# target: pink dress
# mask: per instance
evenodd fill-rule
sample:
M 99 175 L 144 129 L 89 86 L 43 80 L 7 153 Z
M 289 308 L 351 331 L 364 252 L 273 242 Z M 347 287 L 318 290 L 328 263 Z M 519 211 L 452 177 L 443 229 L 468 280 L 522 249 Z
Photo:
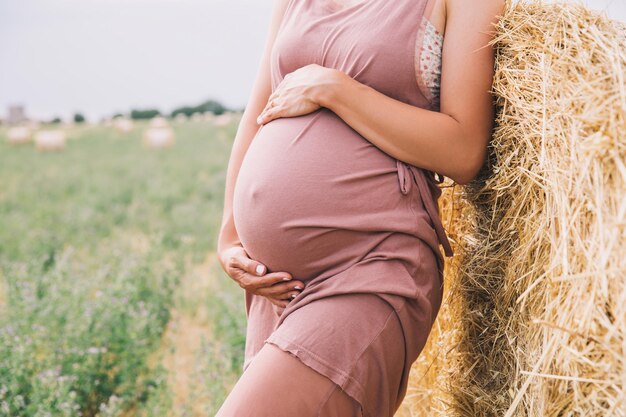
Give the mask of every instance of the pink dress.
M 248 319 L 244 371 L 265 343 L 271 343 L 298 357 L 302 362 L 334 381 L 361 405 L 364 417 L 392 416 L 405 396 L 410 368 L 424 346 L 442 301 L 444 258 L 438 246 L 443 245 L 446 256 L 454 255 L 439 217 L 437 202 L 441 192 L 434 173 L 399 161 L 377 148 L 326 107 L 306 115 L 275 119 L 260 127 L 246 153 L 234 188 L 233 213 L 238 236 L 250 257 L 265 264 L 269 271 L 287 271 L 306 284 L 302 291 L 284 310 L 276 307 L 264 297 L 245 292 L 245 306 Z M 434 78 L 416 77 L 420 69 L 432 71 L 437 65 L 421 67 L 424 39 L 435 34 L 425 20 L 435 0 L 362 0 L 354 5 L 336 8 L 327 0 L 290 0 L 271 54 L 272 88 L 276 88 L 285 75 L 309 63 L 335 68 L 397 100 L 429 110 L 439 110 Z

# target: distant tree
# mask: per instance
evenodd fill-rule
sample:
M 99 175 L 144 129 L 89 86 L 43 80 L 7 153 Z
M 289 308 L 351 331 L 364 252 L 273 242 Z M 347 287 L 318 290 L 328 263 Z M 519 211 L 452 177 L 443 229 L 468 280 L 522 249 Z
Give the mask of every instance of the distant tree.
M 62 122 L 62 120 L 59 116 L 55 117 L 48 122 L 51 124 L 57 124 Z
M 117 118 L 121 118 L 125 116 L 124 115 L 123 113 L 115 113 L 112 117 L 113 119 Z
M 187 106 L 181 107 L 176 109 L 171 112 L 171 117 L 175 117 L 179 114 L 185 114 L 188 118 L 195 113 L 200 113 L 211 112 L 217 115 L 221 114 L 229 110 L 228 108 L 223 105 L 219 102 L 214 100 L 208 100 L 196 106 Z
M 161 115 L 160 111 L 156 109 L 147 109 L 141 110 L 133 109 L 132 111 L 131 109 L 130 117 L 135 120 L 142 119 L 150 119 L 154 117 L 159 116 Z
M 199 112 L 198 111 L 196 107 L 192 107 L 186 106 L 184 107 L 178 108 L 171 112 L 171 117 L 175 117 L 179 114 L 183 114 L 188 117 L 195 113 Z
M 75 113 L 73 117 L 74 122 L 77 123 L 81 123 L 85 122 L 85 118 L 83 114 L 79 113 Z
M 209 111 L 215 114 L 215 115 L 219 115 L 223 113 L 228 110 L 226 107 L 219 102 L 214 100 L 209 100 L 199 105 L 198 107 L 203 113 Z

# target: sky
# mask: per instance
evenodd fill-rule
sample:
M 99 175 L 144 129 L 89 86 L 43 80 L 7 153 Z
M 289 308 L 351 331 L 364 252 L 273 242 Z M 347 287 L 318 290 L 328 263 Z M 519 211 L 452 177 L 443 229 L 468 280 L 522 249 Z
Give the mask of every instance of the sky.
M 132 108 L 156 108 L 167 113 L 179 106 L 197 104 L 208 99 L 215 99 L 232 108 L 241 108 L 247 102 L 260 61 L 269 25 L 274 0 L 0 0 L 0 117 L 4 117 L 9 104 L 23 104 L 28 116 L 39 119 L 56 117 L 69 118 L 76 112 L 81 112 L 91 119 L 97 119 L 118 112 L 127 112 Z M 569 0 L 581 2 L 594 10 L 606 10 L 610 18 L 626 21 L 626 0 Z

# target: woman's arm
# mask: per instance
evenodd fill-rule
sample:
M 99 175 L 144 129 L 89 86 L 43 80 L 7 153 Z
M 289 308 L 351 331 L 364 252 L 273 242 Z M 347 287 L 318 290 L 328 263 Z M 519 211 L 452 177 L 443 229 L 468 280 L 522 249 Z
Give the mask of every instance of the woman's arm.
M 288 4 L 288 0 L 275 0 L 269 31 L 266 40 L 264 51 L 252 91 L 241 120 L 235 137 L 229 160 L 225 185 L 224 207 L 217 247 L 218 253 L 230 246 L 241 244 L 233 222 L 232 203 L 235 183 L 243 158 L 259 127 L 255 119 L 264 107 L 271 93 L 270 62 L 270 53 L 280 25 Z
M 431 111 L 410 105 L 391 98 L 353 79 L 343 72 L 333 71 L 332 81 L 311 89 L 312 100 L 334 112 L 348 124 L 380 149 L 399 160 L 445 175 L 459 184 L 465 184 L 475 177 L 483 164 L 493 127 L 494 113 L 491 90 L 494 71 L 494 56 L 493 47 L 486 46 L 494 29 L 492 25 L 503 11 L 503 0 L 488 0 L 477 2 L 461 0 L 446 0 L 446 27 L 442 53 L 442 66 L 440 96 L 440 112 Z

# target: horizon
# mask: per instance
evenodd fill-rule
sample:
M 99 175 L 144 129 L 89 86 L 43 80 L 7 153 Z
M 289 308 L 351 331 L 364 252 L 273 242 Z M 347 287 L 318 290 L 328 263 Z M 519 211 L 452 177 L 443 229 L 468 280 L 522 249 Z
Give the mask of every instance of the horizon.
M 0 67 L 0 118 L 6 119 L 9 105 L 23 105 L 28 119 L 49 120 L 58 117 L 68 121 L 77 111 L 90 120 L 98 120 L 116 113 L 128 113 L 132 109 L 156 109 L 167 114 L 177 107 L 194 106 L 208 100 L 215 100 L 230 108 L 245 107 L 261 55 L 271 11 L 270 4 L 256 0 L 88 0 L 25 0 L 18 2 L 0 2 L 0 60 L 8 64 Z
M 71 119 L 75 113 L 81 113 L 89 120 L 100 120 L 118 113 L 128 113 L 133 109 L 156 109 L 167 115 L 177 107 L 197 105 L 208 100 L 216 100 L 231 109 L 245 108 L 262 54 L 274 2 L 269 0 L 56 0 L 23 0 L 0 3 L 0 59 L 7 64 L 0 67 L 0 119 L 5 120 L 10 105 L 22 105 L 28 118 L 38 120 Z M 584 4 L 593 9 L 606 11 L 610 18 L 626 22 L 626 4 L 611 0 L 570 1 Z

